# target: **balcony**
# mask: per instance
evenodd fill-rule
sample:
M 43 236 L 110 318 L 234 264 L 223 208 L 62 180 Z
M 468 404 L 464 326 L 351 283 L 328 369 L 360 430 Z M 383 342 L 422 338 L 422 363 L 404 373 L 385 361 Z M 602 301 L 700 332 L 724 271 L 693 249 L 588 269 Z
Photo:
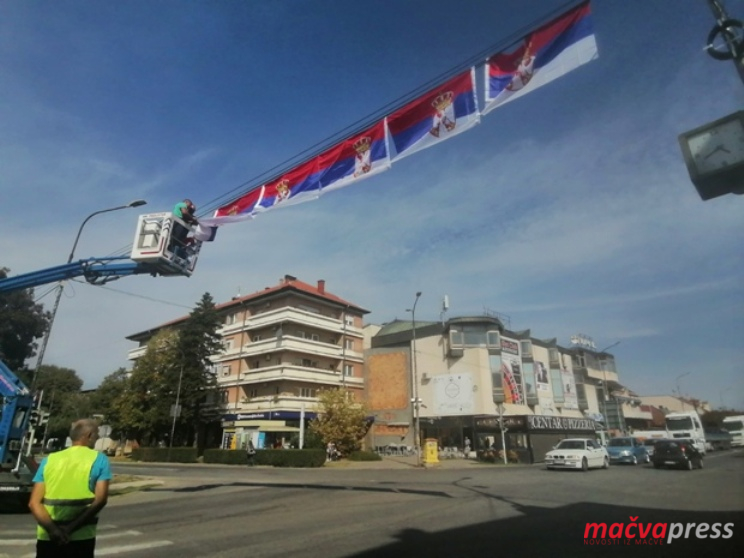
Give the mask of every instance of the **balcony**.
M 287 335 L 283 336 L 267 339 L 247 344 L 242 347 L 234 347 L 212 358 L 214 362 L 221 362 L 238 358 L 248 358 L 290 351 L 302 354 L 339 360 L 343 359 L 363 363 L 363 353 L 343 348 L 339 345 Z
M 289 364 L 283 364 L 248 370 L 241 373 L 240 378 L 237 382 L 233 379 L 226 378 L 224 383 L 245 385 L 284 381 L 332 386 L 337 386 L 343 383 L 356 387 L 363 387 L 365 381 L 360 377 L 342 376 L 339 372 L 335 371 Z
M 275 326 L 280 326 L 284 323 L 290 322 L 296 324 L 337 334 L 345 334 L 361 338 L 363 337 L 362 329 L 347 325 L 341 320 L 292 307 L 285 307 L 250 316 L 246 321 L 223 327 L 226 333 L 240 331 L 243 325 L 247 331 L 254 331 Z
M 317 412 L 317 408 L 318 402 L 317 398 L 300 397 L 290 393 L 283 393 L 276 395 L 254 397 L 240 402 L 236 410 L 240 414 L 267 413 L 280 411 L 301 412 L 304 406 L 305 412 Z

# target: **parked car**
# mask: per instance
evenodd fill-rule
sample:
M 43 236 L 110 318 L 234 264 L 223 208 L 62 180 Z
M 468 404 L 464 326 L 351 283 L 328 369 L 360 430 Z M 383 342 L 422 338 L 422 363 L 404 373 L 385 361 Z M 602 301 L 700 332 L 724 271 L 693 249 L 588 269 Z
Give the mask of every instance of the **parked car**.
M 579 469 L 586 471 L 590 468 L 608 468 L 610 461 L 609 456 L 606 449 L 593 440 L 583 439 L 566 439 L 562 440 L 550 451 L 545 455 L 545 462 L 547 469 Z
M 695 446 L 691 440 L 683 439 L 675 439 L 673 440 L 663 440 L 657 441 L 654 447 L 654 453 L 652 461 L 655 468 L 668 467 L 676 467 L 691 470 L 696 467 L 699 469 L 703 469 L 704 456 Z
M 607 450 L 611 463 L 626 463 L 635 465 L 640 462 L 645 463 L 650 463 L 650 458 L 647 447 L 638 439 L 631 437 L 622 437 L 610 439 L 607 446 Z

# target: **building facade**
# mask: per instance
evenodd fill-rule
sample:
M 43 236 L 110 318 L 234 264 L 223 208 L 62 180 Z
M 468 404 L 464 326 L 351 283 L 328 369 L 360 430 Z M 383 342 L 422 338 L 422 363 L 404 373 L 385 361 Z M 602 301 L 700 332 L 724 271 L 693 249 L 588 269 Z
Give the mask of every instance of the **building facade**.
M 222 417 L 222 448 L 243 448 L 251 440 L 257 448 L 289 444 L 298 438 L 301 419 L 305 424 L 316 415 L 318 390 L 343 386 L 351 391 L 355 400 L 362 400 L 364 387 L 363 368 L 363 318 L 368 311 L 327 291 L 323 279 L 311 285 L 287 274 L 278 284 L 247 296 L 237 297 L 216 307 L 224 323 L 220 329 L 224 350 L 211 358 L 220 390 Z M 128 353 L 131 361 L 145 354 L 147 341 L 163 328 L 176 328 L 187 319 L 185 317 L 133 335 L 127 338 L 140 344 Z
M 366 352 L 365 375 L 368 408 L 375 418 L 368 443 L 374 446 L 398 445 L 417 446 L 414 435 L 417 414 L 419 420 L 421 441 L 434 437 L 442 448 L 463 448 L 467 445 L 475 452 L 488 450 L 505 451 L 516 460 L 527 462 L 542 461 L 544 455 L 559 439 L 574 436 L 606 436 L 608 429 L 609 402 L 614 386 L 619 386 L 613 355 L 580 346 L 562 347 L 553 339 L 543 340 L 532 337 L 530 330 L 516 331 L 507 330 L 498 318 L 490 316 L 452 318 L 445 322 L 412 322 L 396 321 L 375 330 L 368 329 L 369 348 Z

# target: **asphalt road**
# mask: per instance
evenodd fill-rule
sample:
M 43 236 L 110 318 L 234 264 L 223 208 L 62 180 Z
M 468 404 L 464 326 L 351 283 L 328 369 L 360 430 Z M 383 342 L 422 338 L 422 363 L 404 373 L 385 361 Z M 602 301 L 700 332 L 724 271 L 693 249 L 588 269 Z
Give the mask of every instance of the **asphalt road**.
M 159 477 L 165 484 L 154 489 L 112 497 L 109 505 L 102 514 L 97 556 L 121 555 L 127 558 L 204 557 L 320 557 L 325 558 L 420 557 L 492 557 L 663 556 L 744 556 L 744 451 L 710 454 L 703 470 L 687 471 L 656 470 L 649 466 L 618 466 L 588 472 L 548 471 L 539 466 L 493 466 L 464 461 L 437 469 L 420 469 L 399 465 L 394 468 L 325 468 L 313 470 L 207 466 L 115 466 L 116 472 Z M 33 520 L 27 515 L 0 515 L 0 558 L 33 556 Z M 596 522 L 624 529 L 620 537 L 585 535 L 586 524 Z M 652 530 L 641 539 L 636 527 L 626 528 L 631 522 Z M 680 538 L 670 540 L 669 532 L 682 532 Z M 733 537 L 708 538 L 715 532 Z

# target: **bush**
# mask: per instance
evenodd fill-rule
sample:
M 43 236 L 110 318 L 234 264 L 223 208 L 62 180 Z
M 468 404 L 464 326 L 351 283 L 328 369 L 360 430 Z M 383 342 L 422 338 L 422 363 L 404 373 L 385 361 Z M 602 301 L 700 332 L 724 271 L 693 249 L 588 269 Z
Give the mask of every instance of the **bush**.
M 195 463 L 197 460 L 197 449 L 192 447 L 179 447 L 169 448 L 147 447 L 140 447 L 132 451 L 131 456 L 133 460 L 145 462 L 164 462 L 187 463 Z
M 256 465 L 268 465 L 276 467 L 294 467 L 299 468 L 322 467 L 326 460 L 326 455 L 324 450 L 316 449 L 263 449 L 256 452 L 253 463 Z
M 247 452 L 243 450 L 209 449 L 204 450 L 203 463 L 213 463 L 235 465 L 247 465 Z
M 374 452 L 368 451 L 355 451 L 350 453 L 348 457 L 349 461 L 381 461 L 382 457 L 378 454 Z

